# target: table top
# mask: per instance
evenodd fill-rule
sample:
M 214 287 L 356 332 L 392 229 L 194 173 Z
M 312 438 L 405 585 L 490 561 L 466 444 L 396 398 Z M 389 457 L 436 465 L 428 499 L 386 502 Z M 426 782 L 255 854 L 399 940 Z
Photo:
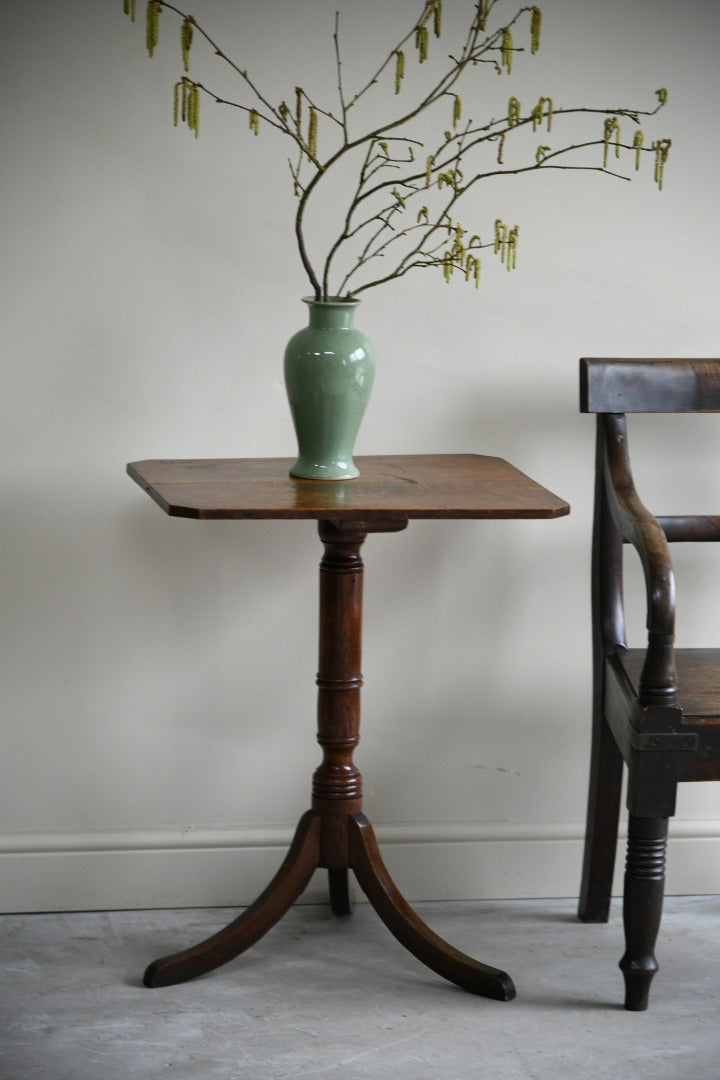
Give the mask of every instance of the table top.
M 293 458 L 151 460 L 129 463 L 127 472 L 168 515 L 199 519 L 315 519 L 371 521 L 421 519 L 556 518 L 570 513 L 568 504 L 501 458 L 472 454 L 361 456 L 355 459 L 361 475 L 357 479 L 337 481 L 299 479 L 289 476 Z

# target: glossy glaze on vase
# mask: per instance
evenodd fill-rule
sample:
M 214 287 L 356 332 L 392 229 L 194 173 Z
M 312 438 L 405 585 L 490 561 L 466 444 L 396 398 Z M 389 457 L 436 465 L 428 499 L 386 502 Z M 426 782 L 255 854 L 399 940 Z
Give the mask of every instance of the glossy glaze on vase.
M 305 298 L 309 311 L 309 325 L 294 335 L 286 347 L 284 367 L 286 388 L 298 443 L 298 459 L 289 471 L 291 475 L 303 478 L 335 480 L 351 479 L 360 475 L 353 461 L 353 447 L 368 401 L 374 379 L 374 352 L 369 340 L 352 325 L 358 300 Z

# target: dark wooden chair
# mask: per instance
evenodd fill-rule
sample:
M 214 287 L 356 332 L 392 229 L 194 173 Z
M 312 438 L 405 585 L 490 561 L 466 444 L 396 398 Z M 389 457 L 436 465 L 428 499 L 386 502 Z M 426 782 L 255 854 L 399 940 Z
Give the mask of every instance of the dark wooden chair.
M 623 768 L 627 764 L 628 837 L 623 910 L 626 949 L 619 964 L 625 979 L 625 1008 L 646 1010 L 651 981 L 657 969 L 654 950 L 662 913 L 668 820 L 675 812 L 677 782 L 720 779 L 720 649 L 675 649 L 675 585 L 669 542 L 720 540 L 720 516 L 655 517 L 642 503 L 634 485 L 629 456 L 625 413 L 720 413 L 720 360 L 583 359 L 580 363 L 581 411 L 598 414 L 592 568 L 592 607 L 594 690 L 592 754 L 584 860 L 579 915 L 584 922 L 605 922 L 608 918 L 616 848 Z M 626 647 L 622 547 L 624 541 L 634 546 L 641 560 L 647 595 L 647 642 L 644 648 Z

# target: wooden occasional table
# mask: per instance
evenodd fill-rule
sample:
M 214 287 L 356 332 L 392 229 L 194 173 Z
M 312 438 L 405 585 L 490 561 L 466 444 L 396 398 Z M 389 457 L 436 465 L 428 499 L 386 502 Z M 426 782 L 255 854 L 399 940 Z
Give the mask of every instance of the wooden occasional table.
M 128 473 L 168 515 L 201 519 L 316 519 L 324 551 L 320 566 L 318 736 L 324 759 L 313 776 L 311 808 L 301 818 L 290 848 L 278 872 L 258 899 L 224 929 L 191 948 L 154 961 L 144 974 L 145 986 L 154 987 L 184 982 L 226 963 L 260 939 L 297 900 L 317 867 L 328 869 L 331 907 L 337 915 L 349 914 L 348 869 L 352 869 L 371 904 L 397 939 L 431 969 L 470 992 L 501 1000 L 512 1000 L 516 990 L 508 974 L 470 958 L 441 939 L 413 911 L 392 880 L 382 860 L 372 826 L 362 811 L 361 776 L 352 758 L 359 739 L 363 562 L 359 551 L 368 533 L 402 531 L 411 519 L 476 519 L 555 518 L 569 513 L 568 505 L 502 459 L 476 455 L 369 456 L 358 459 L 360 478 L 341 482 L 313 481 L 289 477 L 290 459 L 153 460 L 129 464 Z

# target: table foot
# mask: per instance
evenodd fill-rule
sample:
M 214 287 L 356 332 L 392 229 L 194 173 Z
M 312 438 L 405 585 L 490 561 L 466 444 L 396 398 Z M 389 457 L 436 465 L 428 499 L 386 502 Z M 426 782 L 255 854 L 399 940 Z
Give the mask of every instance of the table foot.
M 286 912 L 304 890 L 318 864 L 320 849 L 321 817 L 311 810 L 301 818 L 291 846 L 279 870 L 268 886 L 252 905 L 222 930 L 191 948 L 154 961 L 146 970 L 143 981 L 145 986 L 153 988 L 185 982 L 217 968 L 246 950 L 263 936 Z
M 348 869 L 338 869 L 330 868 L 328 872 L 328 877 L 331 907 L 334 914 L 338 916 L 347 916 L 352 914 L 352 905 L 350 897 Z
M 363 813 L 350 815 L 349 822 L 353 869 L 360 885 L 379 916 L 394 936 L 422 962 L 442 977 L 473 993 L 498 1000 L 509 1001 L 515 997 L 516 991 L 511 978 L 507 973 L 479 962 L 452 947 L 429 928 L 413 910 L 397 888 L 384 865 L 372 827 Z

